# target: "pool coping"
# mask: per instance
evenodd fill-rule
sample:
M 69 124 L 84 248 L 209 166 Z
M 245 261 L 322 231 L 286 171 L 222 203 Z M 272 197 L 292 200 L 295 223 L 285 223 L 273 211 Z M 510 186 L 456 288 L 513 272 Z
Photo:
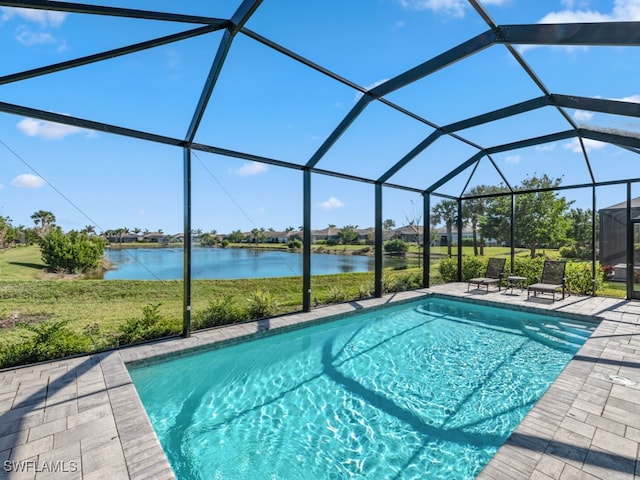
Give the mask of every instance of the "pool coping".
M 31 467 L 20 473 L 0 470 L 0 478 L 51 478 L 52 473 L 41 468 L 57 462 L 68 470 L 55 472 L 55 479 L 109 479 L 175 478 L 130 378 L 127 366 L 162 356 L 187 354 L 198 348 L 211 348 L 211 344 L 225 345 L 271 333 L 316 324 L 366 308 L 377 308 L 434 294 L 529 311 L 577 318 L 596 317 L 601 320 L 594 333 L 483 470 L 477 478 L 556 478 L 639 478 L 638 446 L 640 437 L 640 303 L 600 297 L 572 297 L 552 303 L 539 299 L 524 303 L 523 295 L 503 292 L 466 292 L 466 284 L 457 283 L 315 309 L 311 312 L 294 314 L 194 333 L 189 339 L 178 338 L 81 357 L 62 360 L 0 372 L 0 465 Z M 614 383 L 609 374 L 633 379 L 638 383 L 630 387 Z

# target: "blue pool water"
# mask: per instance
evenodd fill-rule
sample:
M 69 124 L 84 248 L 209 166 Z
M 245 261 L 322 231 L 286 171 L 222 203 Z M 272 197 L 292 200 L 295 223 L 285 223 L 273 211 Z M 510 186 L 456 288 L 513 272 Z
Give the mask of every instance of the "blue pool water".
M 358 314 L 319 325 L 145 366 L 131 367 L 130 374 L 178 479 L 299 479 L 388 478 L 471 479 L 476 476 L 593 331 L 595 324 L 434 298 Z

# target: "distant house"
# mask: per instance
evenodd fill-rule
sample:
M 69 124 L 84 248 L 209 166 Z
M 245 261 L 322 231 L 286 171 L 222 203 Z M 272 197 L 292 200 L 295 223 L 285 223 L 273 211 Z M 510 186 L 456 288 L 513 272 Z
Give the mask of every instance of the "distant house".
M 418 242 L 422 242 L 424 234 L 422 226 L 410 225 L 406 225 L 392 230 L 392 238 L 396 239 L 400 239 L 405 242 L 414 243 Z
M 143 241 L 150 243 L 169 243 L 172 236 L 163 233 L 157 232 L 151 232 L 143 235 Z
M 279 231 L 267 231 L 263 232 L 264 237 L 264 243 L 287 243 L 290 238 L 289 232 Z
M 112 243 L 134 243 L 138 241 L 139 237 L 137 234 L 123 233 L 122 235 L 118 234 L 110 234 L 105 236 L 107 242 Z
M 435 234 L 431 244 L 434 246 L 447 246 L 447 236 L 446 227 L 441 227 L 434 230 Z M 471 245 L 473 240 L 473 230 L 468 227 L 463 228 L 461 237 L 463 244 Z M 457 228 L 453 227 L 451 235 L 451 245 L 458 245 L 458 235 Z M 484 246 L 497 246 L 498 242 L 494 239 L 484 238 Z M 480 233 L 478 230 L 477 235 L 477 241 L 480 242 Z
M 370 227 L 362 229 L 357 229 L 358 237 L 358 241 L 362 241 L 367 242 L 371 241 L 372 242 L 375 236 L 375 228 L 373 227 Z
M 329 227 L 324 229 L 318 230 L 311 230 L 311 242 L 316 244 L 318 240 L 326 241 L 330 240 L 338 242 L 339 240 L 339 235 L 342 230 L 341 228 L 333 227 Z

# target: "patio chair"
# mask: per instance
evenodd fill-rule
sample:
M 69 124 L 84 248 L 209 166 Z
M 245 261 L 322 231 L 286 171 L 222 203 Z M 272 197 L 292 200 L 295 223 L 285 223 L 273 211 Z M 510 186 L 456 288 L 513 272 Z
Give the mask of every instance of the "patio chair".
M 538 293 L 552 293 L 552 301 L 555 302 L 555 294 L 558 290 L 562 289 L 562 299 L 565 299 L 565 291 L 567 291 L 565 274 L 566 262 L 564 261 L 557 261 L 545 260 L 541 279 L 539 283 L 535 283 L 529 286 L 527 298 L 529 298 L 531 291 L 536 297 Z
M 506 259 L 504 258 L 490 258 L 487 267 L 484 277 L 473 278 L 468 281 L 468 292 L 471 284 L 476 284 L 477 288 L 481 288 L 481 286 L 486 286 L 488 292 L 490 285 L 497 283 L 500 291 Z

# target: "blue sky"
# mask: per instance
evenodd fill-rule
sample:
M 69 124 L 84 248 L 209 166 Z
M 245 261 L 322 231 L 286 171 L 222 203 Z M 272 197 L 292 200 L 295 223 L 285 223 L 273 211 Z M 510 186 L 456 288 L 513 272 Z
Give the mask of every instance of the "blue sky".
M 65 231 L 91 224 L 102 230 L 123 227 L 178 232 L 182 230 L 182 149 L 0 113 L 0 214 L 12 217 L 14 224 L 33 225 L 29 215 L 38 210 L 51 210 Z M 265 0 L 245 26 L 365 88 L 369 89 L 489 29 L 481 18 L 463 0 L 401 0 L 284 2 Z M 360 93 L 239 34 L 234 40 L 196 138 L 197 142 L 304 165 L 356 102 Z M 222 33 L 218 32 L 18 83 L 0 84 L 0 101 L 176 137 L 184 138 Z M 299 227 L 302 223 L 302 174 L 298 171 L 195 151 L 193 158 L 193 228 L 226 232 L 236 229 Z M 0 76 L 96 53 L 193 28 L 189 25 L 0 7 Z M 504 46 L 496 45 L 388 95 L 387 99 L 441 126 L 542 95 Z M 603 47 L 522 47 L 518 49 L 551 92 L 640 102 L 640 49 Z M 378 102 L 372 102 L 317 166 L 374 180 L 434 130 Z M 640 20 L 640 0 L 572 1 L 484 0 L 483 5 L 497 24 L 553 22 Z M 312 228 L 349 225 L 373 226 L 374 186 L 314 174 L 312 178 Z M 493 160 L 513 186 L 532 175 L 562 176 L 564 185 L 589 182 L 588 170 L 573 141 L 562 141 L 494 155 Z M 458 133 L 485 148 L 570 128 L 556 110 L 549 107 Z M 442 137 L 389 181 L 424 189 L 478 150 L 449 137 Z M 587 142 L 596 182 L 639 176 L 636 154 L 611 145 Z M 401 225 L 420 216 L 421 197 L 416 194 L 385 187 L 383 216 Z M 232 15 L 237 2 L 192 1 L 178 7 L 175 1 L 154 1 L 153 9 L 226 18 Z M 640 119 L 566 110 L 579 124 L 640 132 Z M 468 185 L 501 182 L 495 168 L 484 157 Z M 598 209 L 624 200 L 624 186 L 598 189 Z M 467 171 L 438 190 L 443 194 L 459 195 L 472 172 Z M 591 207 L 591 189 L 566 191 L 566 196 L 582 208 Z M 89 3 L 150 9 L 149 1 L 105 1 Z

